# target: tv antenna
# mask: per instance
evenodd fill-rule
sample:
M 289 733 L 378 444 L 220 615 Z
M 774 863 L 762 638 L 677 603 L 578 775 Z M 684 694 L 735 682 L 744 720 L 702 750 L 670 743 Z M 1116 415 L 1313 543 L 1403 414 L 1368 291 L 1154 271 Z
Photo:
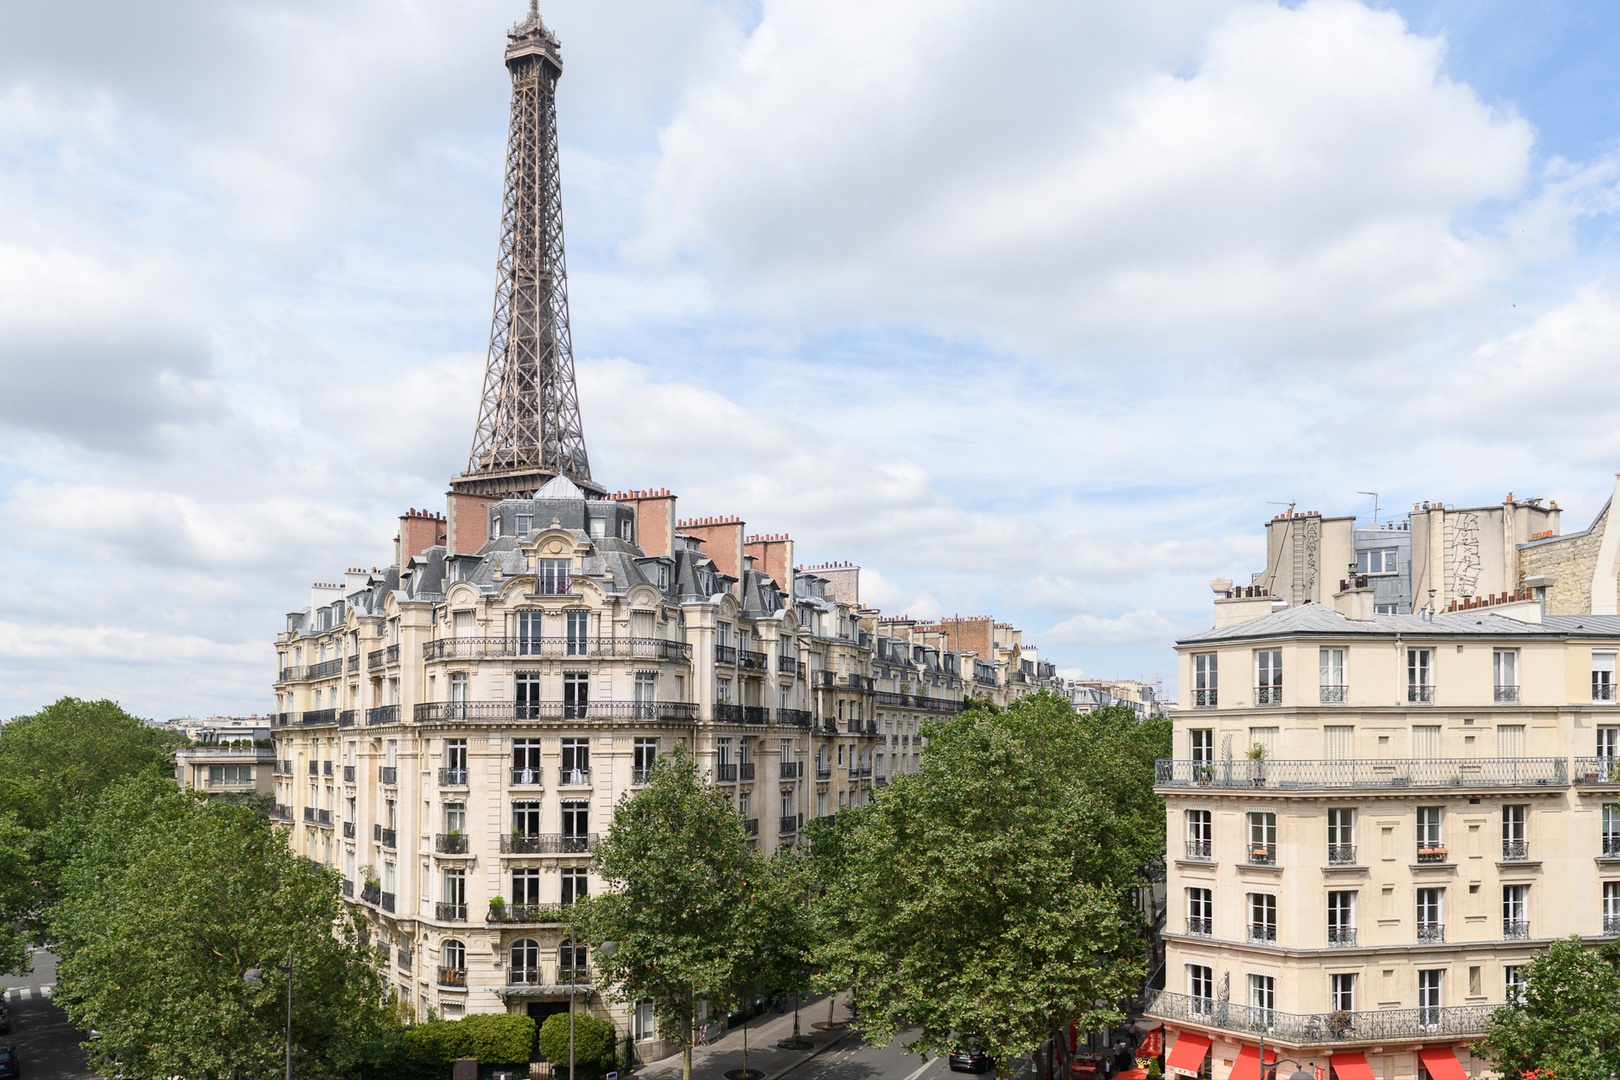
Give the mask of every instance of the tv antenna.
M 1267 501 L 1266 505 L 1279 505 L 1288 507 L 1288 515 L 1292 516 L 1297 502 L 1293 501 Z
M 1371 491 L 1359 491 L 1358 494 L 1370 496 L 1374 499 L 1373 520 L 1373 526 L 1377 529 L 1379 518 L 1379 493 Z

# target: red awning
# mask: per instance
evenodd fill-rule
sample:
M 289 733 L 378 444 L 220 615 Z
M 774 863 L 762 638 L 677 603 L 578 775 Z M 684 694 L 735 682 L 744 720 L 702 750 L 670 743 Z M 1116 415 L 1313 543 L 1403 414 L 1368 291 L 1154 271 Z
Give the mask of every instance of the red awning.
M 1229 1076 L 1229 1080 L 1261 1080 L 1260 1051 L 1257 1046 L 1241 1046 L 1233 1068 Z M 1276 1064 L 1277 1058 L 1275 1050 L 1268 1048 L 1266 1055 L 1266 1065 Z
M 1363 1054 L 1352 1052 L 1334 1053 L 1331 1058 L 1331 1064 L 1338 1080 L 1375 1080 L 1375 1076 Z
M 1426 1047 L 1418 1051 L 1418 1055 L 1434 1080 L 1468 1080 L 1468 1076 L 1451 1047 Z
M 1166 1060 L 1166 1067 L 1194 1073 L 1198 1072 L 1211 1045 L 1211 1037 L 1193 1032 L 1184 1032 L 1179 1035 Z

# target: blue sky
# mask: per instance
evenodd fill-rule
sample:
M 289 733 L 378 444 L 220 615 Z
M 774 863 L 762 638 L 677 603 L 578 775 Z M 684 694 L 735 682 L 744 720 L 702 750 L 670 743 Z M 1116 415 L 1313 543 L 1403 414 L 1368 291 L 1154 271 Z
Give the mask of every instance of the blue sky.
M 560 105 L 573 322 L 587 440 L 597 478 L 612 486 L 670 486 L 687 515 L 738 513 L 758 532 L 792 532 L 801 558 L 859 561 L 867 601 L 916 616 L 987 613 L 1015 622 L 1070 674 L 1170 678 L 1172 639 L 1209 624 L 1207 579 L 1261 568 L 1261 522 L 1281 504 L 1365 514 L 1430 498 L 1463 504 L 1538 494 L 1561 502 L 1567 530 L 1584 527 L 1620 471 L 1615 213 L 1620 172 L 1620 35 L 1604 5 L 1150 0 L 1102 6 L 1043 0 L 549 0 L 541 9 L 565 43 Z M 499 56 L 520 0 L 388 0 L 39 4 L 0 1 L 0 511 L 13 557 L 0 622 L 0 714 L 29 711 L 63 693 L 114 697 L 146 716 L 267 709 L 274 632 L 315 581 L 386 561 L 398 512 L 441 502 L 445 479 L 464 465 L 487 337 L 508 87 Z

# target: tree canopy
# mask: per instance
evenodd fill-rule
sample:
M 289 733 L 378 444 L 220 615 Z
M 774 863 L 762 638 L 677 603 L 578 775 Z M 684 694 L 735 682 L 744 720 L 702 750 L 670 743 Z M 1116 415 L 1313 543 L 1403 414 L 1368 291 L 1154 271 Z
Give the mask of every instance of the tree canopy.
M 163 735 L 109 700 L 86 701 L 66 696 L 34 714 L 12 718 L 0 730 L 0 811 L 11 811 L 23 827 L 38 832 L 49 829 L 76 800 L 94 796 L 122 778 L 133 775 L 172 776 L 172 751 Z
M 974 709 L 925 729 L 928 742 L 919 774 L 902 776 L 843 824 L 811 834 L 833 850 L 816 855 L 822 971 L 852 986 L 852 1002 L 869 1037 L 884 1042 L 913 1025 L 922 1029 L 914 1048 L 940 1054 L 971 1038 L 1002 1062 L 1036 1048 L 1057 1024 L 1075 1021 L 1090 1029 L 1120 1018 L 1112 1005 L 1135 991 L 1143 974 L 1146 924 L 1132 901 L 1145 869 L 1164 854 L 1163 810 L 1152 796 L 1152 763 L 1166 733 L 1119 708 L 1078 716 L 1068 700 L 1041 693 L 1018 701 L 1002 712 Z
M 1522 968 L 1523 985 L 1516 999 L 1493 1015 L 1485 1038 L 1475 1048 L 1503 1076 L 1514 1080 L 1539 1072 L 1544 1077 L 1574 1078 L 1611 1076 L 1620 1071 L 1620 943 L 1611 942 L 1596 950 L 1587 948 L 1577 935 L 1554 943 Z

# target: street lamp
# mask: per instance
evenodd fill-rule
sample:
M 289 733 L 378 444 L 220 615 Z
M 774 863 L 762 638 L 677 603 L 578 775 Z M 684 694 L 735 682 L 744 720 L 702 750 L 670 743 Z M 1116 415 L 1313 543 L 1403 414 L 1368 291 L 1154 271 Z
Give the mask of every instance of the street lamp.
M 572 972 L 569 981 L 570 990 L 569 1013 L 569 1080 L 575 1080 L 575 990 L 578 980 L 578 965 L 572 963 L 577 957 L 577 944 L 571 929 L 569 949 Z M 599 956 L 610 956 L 616 949 L 616 942 L 606 939 L 596 950 Z
M 285 1035 L 285 1080 L 292 1080 L 292 1050 L 291 1029 L 292 1021 L 293 965 L 294 958 L 293 949 L 290 945 L 287 965 L 275 965 L 287 974 L 287 997 Z M 243 981 L 250 986 L 262 986 L 264 982 L 262 968 L 251 968 L 243 974 Z

